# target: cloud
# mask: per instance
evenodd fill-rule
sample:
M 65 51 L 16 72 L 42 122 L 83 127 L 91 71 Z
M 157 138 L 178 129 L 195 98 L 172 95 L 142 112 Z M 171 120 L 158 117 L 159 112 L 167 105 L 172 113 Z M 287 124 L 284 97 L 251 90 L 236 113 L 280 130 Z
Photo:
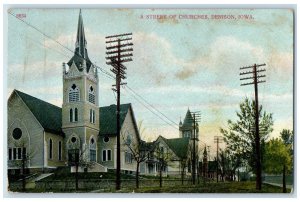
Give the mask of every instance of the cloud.
M 196 58 L 188 61 L 180 61 L 181 69 L 175 73 L 175 77 L 180 80 L 185 80 L 208 71 L 214 72 L 218 80 L 222 81 L 227 79 L 238 73 L 239 69 L 237 68 L 258 63 L 256 64 L 267 63 L 266 70 L 271 72 L 272 76 L 276 78 L 281 77 L 284 79 L 290 79 L 293 72 L 293 52 L 281 52 L 271 47 L 264 47 L 256 46 L 249 42 L 240 40 L 231 36 L 220 36 L 213 42 L 207 48 L 205 53 L 199 53 Z
M 211 43 L 209 47 L 207 47 L 205 52 L 200 52 L 195 59 L 182 63 L 182 69 L 175 73 L 175 77 L 181 80 L 185 80 L 202 72 L 207 70 L 215 72 L 217 74 L 219 74 L 223 76 L 228 74 L 228 75 L 232 73 L 232 69 L 236 70 L 239 67 L 243 66 L 246 64 L 252 64 L 254 60 L 258 62 L 263 60 L 264 50 L 260 47 L 256 47 L 252 45 L 248 42 L 241 41 L 234 37 L 230 36 L 221 36 Z M 235 66 L 237 68 L 231 68 Z

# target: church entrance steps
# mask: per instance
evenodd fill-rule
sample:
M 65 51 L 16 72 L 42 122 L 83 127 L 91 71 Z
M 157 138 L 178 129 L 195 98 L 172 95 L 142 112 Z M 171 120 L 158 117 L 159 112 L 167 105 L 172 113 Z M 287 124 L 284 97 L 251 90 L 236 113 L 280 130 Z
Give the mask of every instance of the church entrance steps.
M 54 173 L 44 173 L 42 174 L 41 174 L 37 177 L 34 179 L 32 180 L 34 181 L 38 181 L 52 175 Z

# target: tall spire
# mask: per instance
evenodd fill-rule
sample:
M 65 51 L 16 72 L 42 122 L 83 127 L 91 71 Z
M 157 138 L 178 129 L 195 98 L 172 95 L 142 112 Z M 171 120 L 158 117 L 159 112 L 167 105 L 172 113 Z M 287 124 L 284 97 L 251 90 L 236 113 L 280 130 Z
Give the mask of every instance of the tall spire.
M 82 18 L 81 9 L 80 10 L 78 22 L 77 35 L 76 41 L 76 45 L 75 43 L 76 48 L 75 50 L 77 54 L 78 54 L 84 58 L 85 58 L 85 53 L 86 45 L 87 43 L 85 38 L 84 27 Z
M 87 72 L 89 71 L 91 64 L 91 62 L 88 56 L 87 49 L 87 42 L 85 38 L 85 35 L 83 21 L 81 11 L 81 9 L 80 9 L 78 21 L 77 34 L 75 46 L 75 53 L 74 55 L 68 63 L 69 66 L 71 66 L 73 62 L 74 62 L 78 69 L 81 71 L 85 68 L 84 63 L 86 63 Z

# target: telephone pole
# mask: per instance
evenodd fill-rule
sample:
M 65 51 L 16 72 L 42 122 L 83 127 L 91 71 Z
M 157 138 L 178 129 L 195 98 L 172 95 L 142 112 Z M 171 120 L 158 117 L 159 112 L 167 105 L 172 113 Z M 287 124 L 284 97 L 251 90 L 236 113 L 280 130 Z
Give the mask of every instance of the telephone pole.
M 199 141 L 198 137 L 196 135 L 198 122 L 202 121 L 201 120 L 201 112 L 199 111 L 194 111 L 196 112 L 191 112 L 192 117 L 187 121 L 191 121 L 193 124 L 193 134 L 191 138 L 191 139 L 193 142 L 192 162 L 192 183 L 195 184 L 196 182 L 196 163 L 197 163 L 198 166 L 198 162 L 196 162 L 196 157 L 196 153 L 198 153 L 196 150 L 196 140 Z
M 251 71 L 241 72 L 240 75 L 252 75 L 249 77 L 244 77 L 239 80 L 251 80 L 251 82 L 241 84 L 241 86 L 250 85 L 254 84 L 255 96 L 255 138 L 256 158 L 256 188 L 257 190 L 261 190 L 261 186 L 262 182 L 261 175 L 262 170 L 261 161 L 260 140 L 259 129 L 259 117 L 258 90 L 258 83 L 262 83 L 267 81 L 263 80 L 259 80 L 259 78 L 262 78 L 267 76 L 265 75 L 259 75 L 260 72 L 264 72 L 267 70 L 263 69 L 258 69 L 259 67 L 267 65 L 265 64 L 253 64 L 255 65 L 245 67 L 241 67 L 240 70 L 251 69 Z
M 217 143 L 217 158 L 216 156 L 217 162 L 217 170 L 216 168 L 217 174 L 217 181 L 218 183 L 219 171 L 218 172 L 219 165 L 219 156 L 218 158 L 219 154 L 218 156 L 219 148 L 219 143 L 222 143 L 223 141 L 223 137 L 221 136 L 214 136 L 214 143 Z
M 120 85 L 124 85 L 127 83 L 121 83 L 122 79 L 126 79 L 125 74 L 126 74 L 125 70 L 127 69 L 122 63 L 128 62 L 132 61 L 132 56 L 133 47 L 132 49 L 133 43 L 131 42 L 132 38 L 132 33 L 124 33 L 126 34 L 114 35 L 105 37 L 107 41 L 105 43 L 109 45 L 106 48 L 107 60 L 106 64 L 114 67 L 110 70 L 116 75 L 116 84 L 112 87 L 116 87 L 112 89 L 117 92 L 117 108 L 116 112 L 117 118 L 117 128 L 116 126 L 117 132 L 117 157 L 116 180 L 116 190 L 120 190 L 121 186 L 121 162 L 120 153 L 121 155 L 120 148 Z

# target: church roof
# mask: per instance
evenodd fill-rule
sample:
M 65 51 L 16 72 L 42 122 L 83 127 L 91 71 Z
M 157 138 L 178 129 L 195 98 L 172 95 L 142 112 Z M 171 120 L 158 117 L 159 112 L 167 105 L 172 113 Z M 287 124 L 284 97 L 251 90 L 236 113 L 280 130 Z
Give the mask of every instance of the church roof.
M 62 110 L 61 108 L 34 97 L 17 90 L 14 91 L 21 97 L 21 98 L 36 118 L 41 125 L 45 130 L 45 131 L 57 134 L 62 135 L 63 133 L 61 129 L 62 125 Z
M 17 90 L 15 91 L 21 98 L 45 130 L 45 131 L 50 132 L 57 134 L 63 134 L 62 129 L 62 110 L 61 108 L 39 99 Z M 112 136 L 116 135 L 117 131 L 116 126 L 116 111 L 117 105 L 111 105 L 99 108 L 100 114 L 100 135 L 104 136 L 105 135 Z M 120 126 L 122 127 L 127 114 L 130 109 L 133 120 L 133 124 L 136 130 L 138 131 L 131 104 L 130 103 L 126 104 L 120 104 Z
M 75 51 L 74 55 L 67 64 L 69 65 L 69 68 L 73 63 L 74 62 L 79 71 L 81 71 L 83 70 L 83 66 L 84 60 L 86 63 L 87 71 L 88 73 L 91 66 L 91 64 L 92 64 L 88 56 L 87 47 L 86 49 L 87 42 L 85 38 L 85 35 L 83 21 L 81 13 L 81 10 L 80 10 L 78 22 L 77 34 L 75 46 Z
M 100 124 L 100 135 L 102 136 L 106 135 L 109 136 L 113 136 L 117 134 L 117 128 L 116 126 L 117 116 L 116 114 L 117 106 L 113 104 L 113 105 L 102 107 L 99 108 Z M 130 108 L 132 114 L 133 112 L 133 111 L 130 103 L 127 104 L 121 104 L 120 107 L 120 127 L 122 127 L 123 123 Z M 133 123 L 136 130 L 137 130 L 137 128 L 135 120 L 133 113 L 132 115 L 133 119 Z
M 189 109 L 188 110 L 184 119 L 184 121 L 182 127 L 184 128 L 188 128 L 193 127 L 193 118 L 191 113 Z
M 188 147 L 189 143 L 189 138 L 176 138 L 168 139 L 161 136 L 170 149 L 180 158 L 186 158 L 187 156 Z

